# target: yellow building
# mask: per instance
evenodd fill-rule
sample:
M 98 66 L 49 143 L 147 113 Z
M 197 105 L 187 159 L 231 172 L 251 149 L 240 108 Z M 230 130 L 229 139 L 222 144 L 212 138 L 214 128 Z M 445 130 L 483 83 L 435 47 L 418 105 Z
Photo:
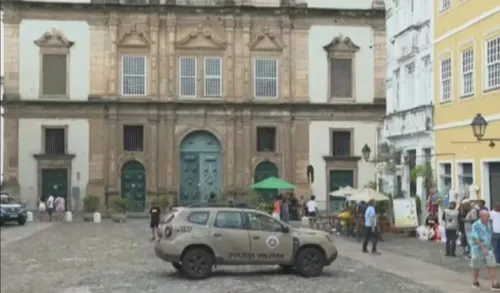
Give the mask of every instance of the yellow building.
M 434 119 L 437 181 L 439 190 L 454 189 L 459 195 L 468 193 L 473 198 L 475 194 L 474 189 L 478 188 L 477 196 L 485 200 L 489 207 L 500 201 L 500 140 L 495 141 L 496 147 L 490 146 L 490 140 L 478 142 L 470 125 L 478 112 L 489 122 L 483 138 L 500 138 L 500 3 L 496 0 L 436 0 L 434 8 L 434 81 L 435 108 Z

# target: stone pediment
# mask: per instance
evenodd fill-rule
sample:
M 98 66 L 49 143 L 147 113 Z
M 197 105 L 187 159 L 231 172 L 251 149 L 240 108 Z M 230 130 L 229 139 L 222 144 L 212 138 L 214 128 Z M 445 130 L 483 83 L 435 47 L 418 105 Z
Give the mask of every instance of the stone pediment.
M 59 30 L 55 28 L 54 28 L 49 31 L 45 32 L 40 38 L 34 41 L 35 44 L 40 47 L 50 47 L 67 48 L 71 47 L 74 43 L 74 42 L 68 40 L 64 34 Z
M 225 40 L 208 29 L 204 29 L 200 24 L 197 29 L 192 30 L 185 34 L 180 37 L 176 42 L 176 46 L 179 47 L 195 49 L 223 49 L 227 46 Z
M 124 47 L 146 47 L 151 45 L 152 41 L 147 34 L 145 30 L 140 28 L 137 25 L 132 27 L 126 28 L 121 31 L 119 37 L 117 41 L 117 45 Z
M 360 47 L 353 43 L 351 39 L 349 37 L 345 37 L 341 34 L 335 37 L 334 37 L 332 41 L 323 48 L 328 52 L 357 52 L 360 48 Z
M 270 31 L 270 29 L 266 27 L 262 31 L 258 36 L 251 42 L 250 47 L 252 50 L 282 50 L 284 47 L 284 45 L 280 39 L 280 38 Z

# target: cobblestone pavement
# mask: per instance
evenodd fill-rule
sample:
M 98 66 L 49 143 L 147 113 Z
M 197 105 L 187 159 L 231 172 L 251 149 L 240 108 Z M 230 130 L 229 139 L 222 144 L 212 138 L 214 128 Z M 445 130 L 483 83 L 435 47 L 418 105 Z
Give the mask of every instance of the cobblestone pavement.
M 444 267 L 454 271 L 467 274 L 471 274 L 470 261 L 463 256 L 463 250 L 461 247 L 457 247 L 457 257 L 444 257 L 445 251 L 444 243 L 422 241 L 416 238 L 412 238 L 404 236 L 393 236 L 389 234 L 383 236 L 385 241 L 381 243 L 381 247 L 388 251 L 402 255 L 418 259 L 428 263 Z M 483 270 L 481 273 L 481 277 L 488 278 L 487 270 Z M 497 276 L 500 276 L 500 268 L 497 268 Z
M 318 278 L 306 279 L 293 275 L 284 275 L 275 267 L 268 266 L 236 267 L 229 266 L 216 268 L 213 278 L 200 281 L 191 281 L 181 278 L 170 265 L 156 258 L 152 248 L 153 244 L 148 241 L 149 233 L 146 222 L 137 220 L 122 224 L 118 224 L 105 221 L 100 224 L 78 222 L 74 223 L 58 223 L 37 233 L 7 245 L 1 249 L 1 293 L 8 293 L 97 293 L 151 293 L 160 292 L 199 293 L 302 292 L 331 292 L 346 293 L 359 292 L 382 293 L 444 293 L 399 277 L 382 272 L 358 262 L 341 257 L 329 267 L 325 269 L 324 275 Z

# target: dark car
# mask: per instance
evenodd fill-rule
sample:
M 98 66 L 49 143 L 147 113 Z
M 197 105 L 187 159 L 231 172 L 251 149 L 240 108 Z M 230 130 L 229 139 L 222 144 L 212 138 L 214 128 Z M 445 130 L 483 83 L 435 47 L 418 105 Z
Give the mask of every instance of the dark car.
M 27 217 L 27 212 L 23 205 L 17 202 L 6 193 L 2 193 L 0 196 L 0 224 L 3 224 L 7 222 L 16 222 L 20 225 L 25 225 Z

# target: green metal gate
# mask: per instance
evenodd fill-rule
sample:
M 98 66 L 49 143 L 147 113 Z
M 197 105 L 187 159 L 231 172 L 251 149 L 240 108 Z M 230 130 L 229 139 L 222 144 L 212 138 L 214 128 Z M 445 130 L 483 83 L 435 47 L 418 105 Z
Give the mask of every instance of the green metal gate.
M 494 162 L 496 163 L 489 163 L 488 167 L 489 171 L 489 180 L 490 198 L 491 208 L 493 208 L 494 207 L 496 203 L 500 202 L 500 162 L 498 163 Z
M 354 183 L 354 170 L 331 170 L 329 174 L 330 184 L 330 188 L 329 193 L 337 190 L 343 187 L 348 186 L 353 187 Z M 330 207 L 332 212 L 338 212 L 345 208 L 346 204 L 346 201 L 344 197 L 335 197 L 331 196 L 330 199 Z
M 61 197 L 65 198 L 65 202 L 67 203 L 68 195 L 68 173 L 67 169 L 42 169 L 41 173 L 42 193 L 42 200 L 45 201 L 51 193 L 54 197 Z
M 131 209 L 132 212 L 144 212 L 146 205 L 146 174 L 144 166 L 140 162 L 136 161 L 128 161 L 123 165 L 121 175 L 121 196 L 130 199 Z

